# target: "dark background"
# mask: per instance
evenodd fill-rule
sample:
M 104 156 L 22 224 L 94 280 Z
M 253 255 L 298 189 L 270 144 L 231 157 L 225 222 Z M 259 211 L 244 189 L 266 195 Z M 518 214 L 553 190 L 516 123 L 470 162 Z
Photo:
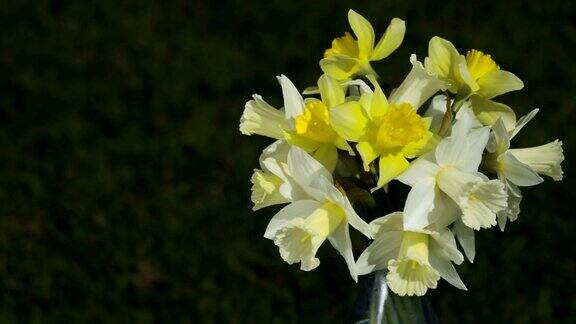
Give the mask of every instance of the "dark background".
M 514 142 L 517 147 L 543 144 L 558 138 L 565 142 L 564 182 L 556 183 L 549 179 L 538 187 L 525 189 L 520 218 L 502 233 L 496 228 L 479 232 L 476 262 L 457 268 L 470 291 L 464 293 L 443 282 L 429 294 L 442 323 L 567 323 L 576 316 L 574 179 L 576 70 L 576 9 L 571 1 L 499 1 L 491 4 L 460 1 L 374 1 L 368 2 L 296 1 L 130 1 L 1 1 L 0 13 L 0 322 L 231 322 L 340 322 L 349 315 L 360 288 L 350 279 L 345 264 L 333 249 L 324 246 L 320 251 L 321 267 L 308 273 L 283 263 L 274 244 L 261 236 L 276 207 L 255 213 L 251 211 L 249 178 L 267 138 L 241 136 L 237 125 L 245 102 L 255 92 L 280 107 L 282 94 L 274 76 L 285 72 L 300 89 L 315 83 L 320 73 L 318 61 L 331 40 L 347 30 L 346 12 L 350 6 L 369 18 L 379 38 L 392 17 L 401 17 L 408 23 L 404 45 L 389 58 L 374 65 L 384 83 L 398 85 L 410 68 L 409 54 L 425 57 L 429 38 L 436 35 L 450 39 L 463 52 L 470 47 L 490 52 L 503 69 L 512 71 L 526 83 L 525 90 L 498 98 L 523 115 L 536 106 L 543 109 Z

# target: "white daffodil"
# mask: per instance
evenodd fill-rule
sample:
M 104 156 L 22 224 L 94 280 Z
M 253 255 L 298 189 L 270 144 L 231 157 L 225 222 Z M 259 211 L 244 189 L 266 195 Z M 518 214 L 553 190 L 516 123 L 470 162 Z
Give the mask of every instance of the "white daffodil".
M 496 225 L 496 213 L 506 208 L 507 195 L 503 183 L 498 180 L 489 180 L 477 171 L 482 159 L 482 153 L 487 143 L 489 134 L 489 127 L 484 127 L 473 129 L 474 119 L 473 113 L 469 109 L 463 110 L 462 115 L 453 126 L 451 135 L 443 139 L 436 148 L 434 154 L 428 154 L 414 161 L 408 169 L 398 177 L 400 181 L 412 187 L 408 195 L 404 210 L 404 227 L 408 230 L 422 229 L 432 223 L 436 223 L 440 226 L 445 226 L 456 220 L 457 215 L 461 213 L 461 220 L 467 226 L 475 230 L 486 228 Z M 454 209 L 455 204 L 459 207 L 460 211 Z
M 261 169 L 255 169 L 251 178 L 252 186 L 252 192 L 251 199 L 254 204 L 253 210 L 257 210 L 268 206 L 287 203 L 293 200 L 297 200 L 306 197 L 306 194 L 293 179 L 289 172 L 287 164 L 287 157 L 290 146 L 287 142 L 278 140 L 263 150 L 259 160 Z
M 343 87 L 335 80 L 326 75 L 321 76 L 318 83 L 321 99 L 311 98 L 304 100 L 292 82 L 282 74 L 278 79 L 282 87 L 284 102 L 284 111 L 276 109 L 267 103 L 258 95 L 254 95 L 252 100 L 248 101 L 240 121 L 240 131 L 246 135 L 258 134 L 280 140 L 285 140 L 292 144 L 300 147 L 311 154 L 332 172 L 338 160 L 337 149 L 347 150 L 352 155 L 353 151 L 346 141 L 335 132 L 331 126 L 329 112 L 330 108 L 345 102 L 345 93 Z
M 441 277 L 459 289 L 467 290 L 451 262 L 458 264 L 463 262 L 463 256 L 457 249 L 453 234 L 449 229 L 432 227 L 414 231 L 406 230 L 403 225 L 403 213 L 396 212 L 375 220 L 370 224 L 375 226 L 377 230 L 372 244 L 362 253 L 357 262 L 357 270 L 359 275 L 382 269 L 388 268 L 387 283 L 391 290 L 401 296 L 423 296 L 428 289 L 436 288 L 438 281 Z
M 320 62 L 320 67 L 325 73 L 338 80 L 348 80 L 355 76 L 376 75 L 370 64 L 371 61 L 378 61 L 383 59 L 388 56 L 399 47 L 404 37 L 406 27 L 403 20 L 396 18 L 392 19 L 386 31 L 378 43 L 374 46 L 375 38 L 375 34 L 372 26 L 364 17 L 352 10 L 348 11 L 348 21 L 357 39 L 354 39 L 350 33 L 346 32 L 344 36 L 333 40 L 331 48 L 327 49 L 324 54 L 324 58 Z
M 484 158 L 483 167 L 488 170 L 497 174 L 499 179 L 505 183 L 508 189 L 509 197 L 509 207 L 498 215 L 499 225 L 503 231 L 507 219 L 514 221 L 519 213 L 519 204 L 522 197 L 518 187 L 537 185 L 543 181 L 539 174 L 546 175 L 559 182 L 563 176 L 561 163 L 564 159 L 562 142 L 558 140 L 540 146 L 516 149 L 510 149 L 510 141 L 537 113 L 539 109 L 536 109 L 520 119 L 513 130 L 509 132 L 501 118 L 493 124 L 490 140 L 487 147 L 489 153 Z
M 373 229 L 357 215 L 345 195 L 334 186 L 330 172 L 303 150 L 293 145 L 287 155 L 286 172 L 298 188 L 302 189 L 305 195 L 291 198 L 292 202 L 277 213 L 270 222 L 263 237 L 273 240 L 279 248 L 281 257 L 289 264 L 300 262 L 302 270 L 308 271 L 317 267 L 321 261 L 315 256 L 318 249 L 326 239 L 337 249 L 347 262 L 352 277 L 357 280 L 356 270 L 349 233 L 349 224 L 371 239 L 373 235 Z

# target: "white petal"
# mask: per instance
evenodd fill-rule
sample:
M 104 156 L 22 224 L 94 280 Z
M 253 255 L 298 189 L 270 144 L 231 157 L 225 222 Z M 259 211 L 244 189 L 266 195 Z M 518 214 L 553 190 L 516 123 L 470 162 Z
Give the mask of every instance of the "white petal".
M 434 178 L 439 169 L 438 165 L 432 162 L 428 157 L 428 154 L 413 161 L 410 165 L 410 167 L 399 176 L 396 179 L 407 185 L 412 186 L 417 182 L 425 178 Z
M 245 103 L 245 109 L 240 120 L 240 126 L 239 128 L 242 134 L 249 135 L 256 134 L 277 139 L 284 139 L 284 130 L 290 128 L 290 125 L 283 115 L 281 111 L 271 106 L 267 103 L 258 95 L 253 95 L 253 99 Z
M 356 264 L 356 267 L 358 275 L 364 275 L 377 270 L 385 269 L 387 266 L 389 261 L 397 257 L 399 252 L 403 232 L 399 231 L 387 231 L 378 234 L 373 242 L 363 252 L 360 256 Z
M 468 143 L 465 136 L 450 136 L 445 138 L 440 142 L 436 148 L 435 153 L 435 157 L 437 162 L 439 166 L 452 166 L 461 165 L 463 161 L 468 158 L 468 149 L 469 151 Z
M 468 136 L 468 150 L 467 155 L 463 156 L 463 158 L 457 166 L 462 170 L 469 172 L 473 172 L 477 171 L 480 164 L 482 160 L 482 154 L 487 144 L 489 137 L 490 131 L 490 127 L 485 127 L 477 129 L 471 131 Z
M 434 178 L 424 178 L 414 184 L 407 197 L 404 210 L 404 230 L 417 230 L 426 227 L 432 220 L 430 219 L 432 211 L 434 207 L 435 187 L 436 183 Z
M 293 146 L 288 153 L 288 168 L 290 173 L 299 184 L 303 187 L 307 187 L 315 177 L 322 176 L 330 180 L 332 179 L 331 173 L 321 164 L 299 147 Z
M 442 257 L 437 253 L 436 249 L 431 249 L 430 254 L 430 263 L 434 269 L 436 269 L 442 278 L 454 286 L 458 288 L 463 290 L 467 290 L 466 286 L 465 286 L 451 262 L 449 260 Z
M 279 140 L 274 142 L 265 148 L 262 153 L 259 159 L 260 164 L 264 169 L 263 163 L 266 159 L 271 158 L 277 161 L 287 162 L 287 158 L 288 152 L 291 146 L 290 144 L 283 140 Z
M 440 228 L 447 226 L 451 224 L 460 217 L 461 211 L 457 204 L 436 186 L 436 190 L 434 204 L 434 208 L 431 213 L 430 219 L 434 220 L 435 225 Z
M 499 157 L 500 161 L 501 169 L 506 178 L 516 185 L 521 186 L 532 186 L 543 182 L 543 179 L 534 171 L 527 165 L 521 162 L 509 151 L 508 151 Z
M 442 248 L 442 254 L 443 254 L 456 264 L 461 264 L 464 260 L 464 256 L 460 252 L 457 247 L 456 242 L 454 235 L 450 229 L 445 227 L 438 230 L 438 234 L 433 234 L 432 236 L 437 244 Z
M 295 218 L 305 218 L 311 214 L 322 205 L 321 203 L 313 200 L 300 200 L 288 205 L 283 208 L 272 218 L 267 227 L 265 232 L 264 237 L 268 239 L 273 239 L 275 235 L 278 230 L 284 227 L 288 224 Z
M 388 101 L 394 104 L 405 103 L 409 103 L 414 109 L 418 109 L 431 97 L 440 90 L 446 90 L 446 84 L 438 78 L 435 74 L 431 73 L 425 69 L 421 62 L 417 60 L 416 55 L 412 54 L 410 58 L 410 61 L 413 65 L 411 70 L 399 87 L 393 90 Z
M 484 182 L 478 182 L 471 190 L 466 202 L 460 205 L 463 212 L 462 220 L 467 226 L 477 230 L 481 228 L 487 228 L 496 225 L 496 214 L 507 207 L 507 194 L 501 181 L 497 180 L 491 180 Z
M 284 75 L 277 76 L 277 78 L 282 88 L 284 104 L 286 118 L 295 118 L 303 113 L 304 106 L 304 102 L 299 92 L 292 82 Z
M 290 202 L 290 197 L 284 196 L 280 190 L 279 190 L 284 180 L 271 173 L 255 169 L 251 178 L 252 186 L 251 191 L 252 189 L 251 199 L 254 204 L 253 210 L 255 211 L 262 208 L 278 204 L 282 204 Z
M 457 136 L 466 136 L 472 129 L 472 128 L 478 124 L 478 122 L 472 110 L 469 106 L 462 106 L 458 112 L 456 121 L 453 126 L 451 134 Z
M 466 256 L 472 264 L 475 257 L 475 235 L 473 229 L 463 224 L 461 220 L 457 220 L 455 224 L 453 229 L 458 241 L 462 247 Z
M 357 273 L 355 260 L 353 254 L 352 248 L 352 244 L 350 238 L 348 223 L 342 221 L 342 224 L 336 228 L 332 234 L 328 238 L 333 247 L 343 256 L 348 266 L 351 275 L 355 282 L 357 282 Z
M 432 121 L 429 130 L 434 133 L 438 133 L 441 126 L 444 115 L 446 111 L 447 98 L 444 94 L 440 94 L 433 97 L 430 103 L 429 108 L 425 111 L 424 117 L 431 117 Z
M 532 170 L 538 173 L 552 177 L 554 180 L 559 181 L 563 179 L 563 172 L 561 167 L 561 163 L 564 159 L 564 156 L 561 141 L 555 140 L 555 141 L 535 147 L 516 149 L 511 149 L 507 151 L 522 163 L 528 166 Z
M 492 132 L 490 136 L 490 142 L 487 146 L 487 150 L 492 153 L 500 154 L 507 150 L 510 146 L 510 137 L 504 123 L 501 119 L 498 119 L 492 127 Z
M 511 139 L 530 121 L 534 118 L 537 113 L 538 113 L 539 109 L 534 109 L 526 115 L 522 116 L 516 123 L 515 129 L 511 132 L 510 136 L 510 140 Z

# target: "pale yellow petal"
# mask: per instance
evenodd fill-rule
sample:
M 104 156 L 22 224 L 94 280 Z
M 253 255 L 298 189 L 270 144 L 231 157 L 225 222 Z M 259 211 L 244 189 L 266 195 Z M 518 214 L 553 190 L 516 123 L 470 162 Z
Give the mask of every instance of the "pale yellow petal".
M 337 133 L 344 138 L 351 141 L 358 141 L 365 133 L 368 119 L 364 111 L 359 103 L 354 101 L 350 101 L 337 106 L 330 109 L 330 118 L 332 126 Z
M 353 74 L 359 69 L 359 65 L 357 59 L 342 55 L 334 55 L 327 58 L 320 60 L 320 66 L 323 72 L 337 80 L 346 80 L 350 79 Z
M 516 76 L 510 72 L 501 70 L 496 70 L 487 74 L 478 80 L 478 84 L 480 88 L 477 93 L 481 96 L 485 98 L 490 99 L 497 96 L 508 92 L 522 89 L 524 86 L 523 82 Z
M 297 146 L 301 148 L 307 152 L 311 152 L 317 149 L 320 145 L 320 143 L 316 141 L 307 138 L 294 133 L 286 132 L 284 132 L 284 135 L 287 142 L 293 145 Z
M 377 61 L 382 59 L 388 56 L 395 50 L 399 47 L 403 40 L 405 33 L 406 29 L 405 22 L 398 18 L 393 18 L 386 30 L 386 31 L 375 47 L 372 55 L 371 60 Z
M 516 125 L 516 116 L 513 110 L 509 106 L 486 99 L 474 94 L 470 99 L 471 105 L 474 112 L 480 122 L 484 125 L 491 126 L 500 118 L 503 122 L 507 131 L 513 131 Z
M 364 17 L 352 10 L 349 10 L 348 17 L 349 23 L 358 41 L 359 55 L 359 59 L 367 59 L 371 56 L 374 45 L 374 37 L 375 39 L 374 31 L 372 26 Z
M 345 98 L 345 94 L 343 89 L 339 82 L 333 78 L 326 74 L 324 74 L 319 78 L 318 82 L 318 86 L 322 100 L 328 108 L 333 107 L 340 104 L 344 102 Z
M 322 144 L 316 151 L 312 156 L 325 167 L 329 172 L 333 172 L 336 166 L 338 159 L 338 155 L 336 146 L 332 144 Z
M 433 71 L 435 73 L 444 78 L 452 78 L 454 69 L 458 60 L 459 53 L 451 42 L 442 38 L 435 36 L 429 41 L 429 61 L 428 59 L 426 68 Z
M 369 114 L 372 119 L 383 115 L 386 111 L 389 105 L 388 101 L 380 86 L 377 81 L 375 77 L 369 75 L 368 78 L 371 82 L 375 88 L 372 97 L 372 101 L 371 101 Z

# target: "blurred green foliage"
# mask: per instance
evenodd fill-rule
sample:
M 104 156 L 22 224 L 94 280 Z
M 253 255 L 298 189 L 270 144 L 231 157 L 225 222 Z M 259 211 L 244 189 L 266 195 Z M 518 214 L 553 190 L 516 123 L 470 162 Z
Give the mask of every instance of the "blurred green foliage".
M 575 278 L 576 269 L 575 246 L 574 178 L 576 73 L 576 7 L 571 1 L 419 1 L 262 1 L 61 1 L 35 0 L 0 2 L 0 322 L 266 322 L 340 322 L 348 316 L 359 293 L 338 254 L 330 248 L 320 249 L 321 266 L 308 274 L 282 262 L 273 243 L 261 237 L 274 208 L 255 213 L 250 210 L 250 176 L 261 150 L 270 140 L 241 136 L 237 127 L 244 103 L 255 91 L 279 106 L 282 94 L 274 76 L 285 72 L 301 89 L 314 83 L 320 72 L 317 61 L 332 39 L 347 30 L 346 11 L 351 6 L 371 20 L 380 35 L 393 16 L 405 18 L 408 29 L 403 46 L 389 58 L 374 65 L 385 84 L 398 84 L 409 70 L 409 53 L 425 57 L 428 39 L 436 34 L 452 40 L 462 51 L 472 47 L 489 52 L 503 68 L 514 72 L 526 82 L 525 90 L 500 98 L 522 114 L 541 106 L 540 114 L 515 141 L 517 146 L 539 145 L 558 138 L 565 140 L 565 181 L 524 189 L 523 213 L 503 234 L 496 229 L 479 232 L 477 260 L 458 268 L 470 291 L 463 293 L 443 282 L 430 296 L 442 323 L 568 323 L 576 317 Z

